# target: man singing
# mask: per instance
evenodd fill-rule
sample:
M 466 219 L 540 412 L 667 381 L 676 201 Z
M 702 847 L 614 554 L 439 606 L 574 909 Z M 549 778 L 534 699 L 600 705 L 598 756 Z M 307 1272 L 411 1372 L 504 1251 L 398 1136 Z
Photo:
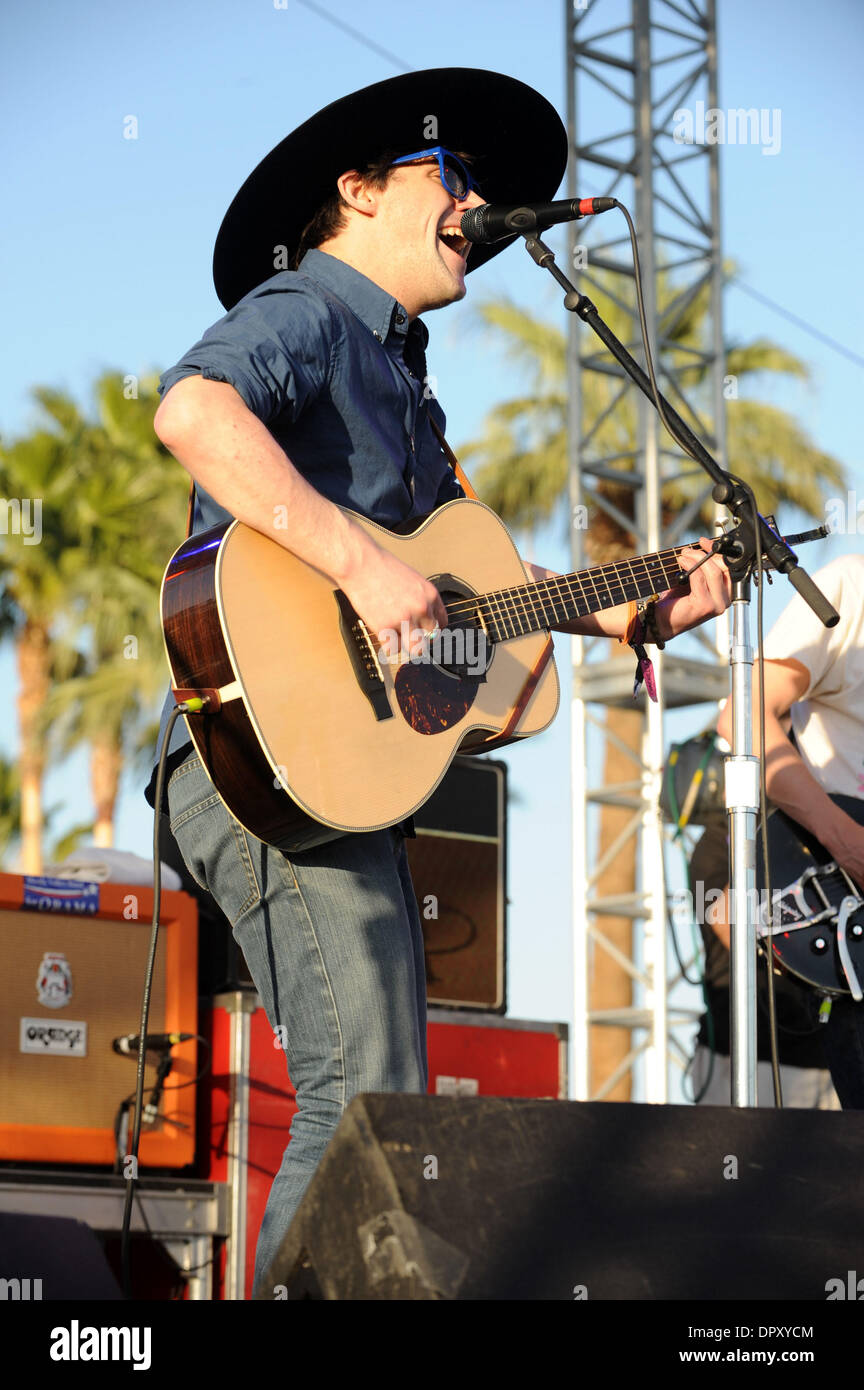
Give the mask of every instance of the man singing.
M 340 508 L 348 508 L 390 529 L 463 495 L 431 424 L 444 428 L 444 413 L 428 387 L 426 328 L 418 315 L 464 298 L 466 275 L 506 247 L 507 241 L 472 249 L 459 232 L 463 212 L 483 202 L 546 201 L 555 195 L 566 166 L 567 132 L 545 98 L 515 79 L 481 70 L 448 69 L 412 73 L 376 84 L 327 106 L 282 141 L 253 172 L 230 207 L 217 240 L 213 277 L 227 314 L 163 377 L 155 430 L 196 483 L 195 532 L 237 517 L 328 575 L 375 634 L 445 628 L 448 616 L 433 583 L 385 551 Z M 229 917 L 273 1028 L 279 1028 L 298 1105 L 286 1154 L 272 1188 L 258 1243 L 255 1281 L 261 1282 L 348 1101 L 358 1092 L 425 1091 L 427 1084 L 424 950 L 418 912 L 406 866 L 403 827 L 345 835 L 305 852 L 283 853 L 249 834 L 222 804 L 180 722 L 172 740 L 167 797 L 171 826 L 190 871 Z M 713 557 L 653 606 L 649 632 L 663 640 L 722 611 L 731 601 L 725 565 Z M 626 605 L 580 621 L 565 630 L 622 636 L 633 623 Z M 686 551 L 682 567 L 690 571 L 705 554 Z

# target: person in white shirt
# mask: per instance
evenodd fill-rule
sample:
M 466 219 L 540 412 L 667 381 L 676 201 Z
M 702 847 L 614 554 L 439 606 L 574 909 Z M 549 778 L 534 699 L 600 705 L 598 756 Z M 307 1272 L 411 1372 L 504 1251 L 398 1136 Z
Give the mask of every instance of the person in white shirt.
M 864 892 L 864 827 L 832 802 L 831 793 L 864 798 L 864 554 L 840 556 L 812 576 L 839 614 L 840 622 L 829 630 L 796 593 L 765 639 L 765 750 L 768 799 L 813 834 Z M 821 1036 L 832 1079 L 843 1108 L 864 1109 L 864 1003 L 856 1003 L 850 995 L 834 1002 Z M 754 662 L 753 683 L 754 717 L 754 751 L 759 752 L 759 666 Z M 731 706 L 725 705 L 717 725 L 721 737 L 732 740 Z M 785 715 L 790 716 L 794 744 L 782 726 Z

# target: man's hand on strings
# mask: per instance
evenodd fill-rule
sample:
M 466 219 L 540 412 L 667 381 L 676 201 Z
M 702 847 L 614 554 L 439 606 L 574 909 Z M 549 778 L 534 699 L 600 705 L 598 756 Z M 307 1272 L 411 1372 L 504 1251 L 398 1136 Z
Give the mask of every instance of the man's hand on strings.
M 689 574 L 689 581 L 660 595 L 656 611 L 657 628 L 663 640 L 679 635 L 722 613 L 729 607 L 732 597 L 731 579 L 726 564 L 720 556 L 711 554 L 712 540 L 702 536 L 698 547 L 688 547 L 682 551 L 679 562 L 681 570 Z

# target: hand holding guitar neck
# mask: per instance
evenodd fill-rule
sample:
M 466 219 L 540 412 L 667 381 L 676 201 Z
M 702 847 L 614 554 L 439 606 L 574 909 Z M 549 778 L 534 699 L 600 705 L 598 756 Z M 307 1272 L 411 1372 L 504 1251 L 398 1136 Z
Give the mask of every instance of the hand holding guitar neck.
M 679 555 L 680 568 L 689 575 L 688 582 L 661 595 L 657 608 L 658 629 L 665 640 L 690 630 L 710 617 L 720 615 L 728 608 L 731 596 L 731 581 L 728 569 L 721 556 L 713 552 L 713 540 L 702 536 L 699 542 L 700 549 L 694 546 L 686 547 Z

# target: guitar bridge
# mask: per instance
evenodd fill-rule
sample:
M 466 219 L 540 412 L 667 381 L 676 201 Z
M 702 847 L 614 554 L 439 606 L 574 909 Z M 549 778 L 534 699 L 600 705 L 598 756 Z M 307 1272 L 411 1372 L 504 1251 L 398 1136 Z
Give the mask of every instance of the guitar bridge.
M 340 627 L 347 651 L 360 689 L 369 701 L 378 722 L 394 717 L 390 706 L 378 656 L 366 625 L 356 612 L 343 591 L 337 589 L 334 593 L 340 614 Z

